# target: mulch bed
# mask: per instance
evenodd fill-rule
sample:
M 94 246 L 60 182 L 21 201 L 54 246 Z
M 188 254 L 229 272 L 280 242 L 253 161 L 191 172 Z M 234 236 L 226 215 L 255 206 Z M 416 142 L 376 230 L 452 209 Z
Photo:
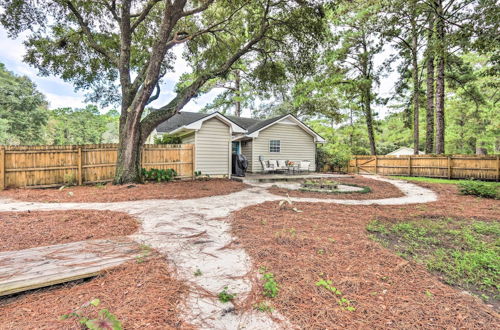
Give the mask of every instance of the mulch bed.
M 367 193 L 354 192 L 344 193 L 332 193 L 310 192 L 296 190 L 292 190 L 276 187 L 270 188 L 269 191 L 274 194 L 279 195 L 286 196 L 287 194 L 291 197 L 316 198 L 337 199 L 355 199 L 360 200 L 375 199 L 399 197 L 405 196 L 402 192 L 393 185 L 387 182 L 380 181 L 367 178 L 360 176 L 356 176 L 352 178 L 333 178 L 333 181 L 346 184 L 352 184 L 369 187 L 371 191 Z
M 131 234 L 137 230 L 139 225 L 137 221 L 132 217 L 124 213 L 108 211 L 76 210 L 69 211 L 40 211 L 18 212 L 0 212 L 0 251 L 4 251 L 17 250 L 49 245 L 72 242 L 91 239 L 99 239 L 127 235 Z
M 129 185 L 115 185 L 109 184 L 102 186 L 78 186 L 65 188 L 61 190 L 57 189 L 13 189 L 0 192 L 0 198 L 9 198 L 23 201 L 44 202 L 112 202 L 129 201 L 153 199 L 189 199 L 228 194 L 242 190 L 249 186 L 240 182 L 224 179 L 211 179 L 204 181 L 200 180 L 178 181 L 163 183 L 153 183 Z
M 238 238 L 237 244 L 246 249 L 253 259 L 255 268 L 263 266 L 274 275 L 280 286 L 277 298 L 265 298 L 262 294 L 262 281 L 256 281 L 251 295 L 244 307 L 250 308 L 259 302 L 267 300 L 294 325 L 306 329 L 355 328 L 434 328 L 491 329 L 500 327 L 500 317 L 491 305 L 487 305 L 479 299 L 443 283 L 438 276 L 430 273 L 423 266 L 407 261 L 370 239 L 366 230 L 367 223 L 374 219 L 390 218 L 394 221 L 417 217 L 446 217 L 475 218 L 490 221 L 500 221 L 500 201 L 458 195 L 455 185 L 421 183 L 439 193 L 440 200 L 432 203 L 397 206 L 363 206 L 311 203 L 294 203 L 294 207 L 304 212 L 297 213 L 290 209 L 279 209 L 277 201 L 246 208 L 233 214 L 233 232 Z M 333 286 L 343 293 L 339 296 L 315 284 L 321 279 L 331 280 Z M 338 301 L 341 297 L 345 297 L 356 310 L 352 312 L 341 308 Z
M 75 320 L 59 320 L 60 316 L 75 310 L 84 304 L 94 299 L 100 299 L 100 305 L 93 311 L 88 312 L 85 316 L 95 318 L 98 311 L 104 308 L 117 317 L 125 329 L 191 329 L 190 325 L 184 323 L 180 318 L 179 302 L 183 302 L 183 297 L 187 292 L 187 287 L 181 282 L 173 278 L 163 257 L 155 256 L 141 263 L 131 262 L 107 271 L 102 275 L 90 280 L 77 282 L 34 291 L 9 297 L 0 298 L 0 329 L 83 329 Z

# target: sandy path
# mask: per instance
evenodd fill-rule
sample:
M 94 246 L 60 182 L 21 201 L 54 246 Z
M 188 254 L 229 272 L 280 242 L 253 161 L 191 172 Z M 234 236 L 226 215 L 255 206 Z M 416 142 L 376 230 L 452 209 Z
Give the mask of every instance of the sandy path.
M 184 307 L 186 321 L 201 328 L 212 329 L 271 329 L 280 327 L 265 313 L 252 312 L 244 313 L 232 313 L 232 304 L 219 302 L 215 297 L 226 285 L 229 292 L 237 294 L 237 299 L 244 299 L 251 288 L 251 284 L 247 277 L 251 269 L 251 261 L 244 249 L 234 247 L 226 248 L 234 239 L 230 233 L 230 223 L 225 219 L 234 211 L 256 204 L 283 199 L 283 197 L 269 194 L 266 183 L 238 192 L 222 196 L 216 196 L 187 200 L 151 200 L 109 203 L 64 203 L 58 204 L 22 202 L 7 200 L 0 200 L 0 211 L 53 210 L 88 209 L 117 211 L 126 212 L 138 218 L 143 223 L 140 232 L 131 237 L 139 242 L 149 245 L 164 254 L 175 269 L 181 279 L 186 281 L 191 288 Z M 364 205 L 378 204 L 383 205 L 398 205 L 414 203 L 427 203 L 437 200 L 437 195 L 430 190 L 405 181 L 393 180 L 370 176 L 370 178 L 391 183 L 405 193 L 404 197 L 373 200 L 345 200 L 302 198 L 291 198 L 297 202 L 310 202 Z M 202 272 L 201 276 L 193 275 L 198 268 Z M 276 311 L 274 316 L 281 318 Z

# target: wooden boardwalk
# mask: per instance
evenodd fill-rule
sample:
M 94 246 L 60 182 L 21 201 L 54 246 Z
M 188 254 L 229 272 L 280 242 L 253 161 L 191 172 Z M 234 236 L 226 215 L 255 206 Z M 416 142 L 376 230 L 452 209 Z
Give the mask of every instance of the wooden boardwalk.
M 128 260 L 133 259 L 141 253 L 139 245 L 135 242 L 125 237 L 109 239 L 92 240 L 47 246 L 15 251 L 0 252 L 0 296 L 7 295 L 15 293 L 94 276 L 103 270 L 120 264 Z

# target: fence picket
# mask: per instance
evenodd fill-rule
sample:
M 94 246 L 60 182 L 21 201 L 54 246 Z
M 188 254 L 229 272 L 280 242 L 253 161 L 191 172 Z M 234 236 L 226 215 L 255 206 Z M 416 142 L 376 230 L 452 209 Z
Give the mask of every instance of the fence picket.
M 0 146 L 0 191 L 6 188 L 27 187 L 34 186 L 45 187 L 66 184 L 70 180 L 79 184 L 111 181 L 115 173 L 115 166 L 118 152 L 116 144 L 103 144 L 99 145 L 43 146 Z M 190 144 L 184 145 L 144 145 L 141 158 L 141 166 L 149 168 L 154 167 L 166 169 L 171 168 L 175 169 L 181 178 L 194 177 L 193 169 L 194 165 L 194 146 Z
M 458 179 L 471 178 L 500 181 L 500 156 L 496 155 L 482 155 L 478 156 L 470 155 L 435 155 L 415 155 L 398 157 L 396 156 L 375 156 L 375 165 L 367 165 L 373 160 L 373 156 L 367 156 L 357 155 L 352 157 L 347 166 L 348 173 L 373 173 L 384 175 L 403 175 Z

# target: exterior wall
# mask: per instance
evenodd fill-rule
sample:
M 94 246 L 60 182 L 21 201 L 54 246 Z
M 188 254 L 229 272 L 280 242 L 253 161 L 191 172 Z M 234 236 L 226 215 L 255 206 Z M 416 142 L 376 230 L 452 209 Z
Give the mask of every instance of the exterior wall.
M 216 118 L 212 118 L 204 122 L 199 130 L 194 135 L 193 142 L 185 142 L 188 143 L 195 143 L 196 153 L 196 170 L 200 171 L 205 174 L 220 176 L 225 175 L 230 175 L 231 139 L 231 128 L 227 125 Z M 186 141 L 191 138 L 190 134 L 186 139 Z
M 298 126 L 293 124 L 284 124 L 278 123 L 258 133 L 258 137 L 254 138 L 253 143 L 252 172 L 259 172 L 263 170 L 259 160 L 259 156 L 263 156 L 265 160 L 276 159 L 287 160 L 295 162 L 306 160 L 311 162 L 309 170 L 313 172 L 316 168 L 315 160 L 316 152 L 316 146 L 313 137 Z M 281 150 L 279 153 L 269 152 L 269 140 L 280 140 Z
M 248 167 L 247 171 L 250 172 L 252 172 L 252 157 L 253 159 L 252 150 L 252 140 L 250 140 L 243 142 L 242 140 L 241 145 L 241 154 L 242 154 L 247 158 L 248 162 Z
M 185 144 L 195 144 L 195 134 L 197 133 L 193 133 L 188 135 L 182 136 L 182 143 Z

